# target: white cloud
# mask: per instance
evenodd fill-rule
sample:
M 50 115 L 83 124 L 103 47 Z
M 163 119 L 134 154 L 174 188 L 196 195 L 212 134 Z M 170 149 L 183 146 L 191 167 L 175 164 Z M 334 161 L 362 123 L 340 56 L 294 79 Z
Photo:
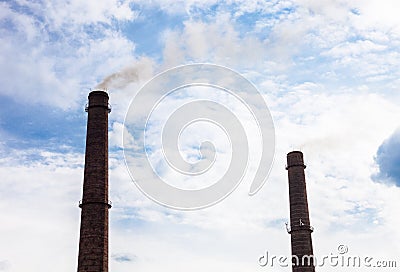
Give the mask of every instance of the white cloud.
M 122 147 L 123 120 L 130 100 L 144 82 L 159 70 L 190 61 L 216 62 L 239 70 L 250 77 L 264 93 L 275 120 L 277 139 L 277 149 L 275 165 L 265 186 L 256 196 L 247 197 L 249 180 L 245 180 L 233 194 L 217 205 L 208 209 L 189 213 L 168 210 L 150 201 L 132 184 L 119 151 L 110 154 L 110 195 L 114 205 L 110 213 L 111 224 L 110 255 L 122 253 L 136 257 L 133 262 L 111 263 L 112 269 L 148 271 L 158 269 L 173 271 L 189 267 L 203 271 L 239 271 L 257 269 L 257 258 L 267 249 L 279 254 L 290 254 L 290 241 L 282 223 L 288 216 L 287 178 L 284 168 L 286 152 L 301 148 L 305 154 L 311 221 L 317 230 L 313 234 L 315 253 L 328 255 L 341 243 L 348 244 L 352 253 L 397 257 L 400 249 L 396 242 L 399 238 L 397 211 L 400 189 L 372 182 L 371 175 L 377 170 L 373 160 L 378 147 L 397 127 L 400 111 L 398 106 L 399 36 L 395 1 L 350 1 L 275 1 L 271 5 L 258 1 L 229 1 L 236 4 L 234 11 L 220 6 L 208 18 L 198 16 L 196 8 L 205 12 L 218 1 L 174 1 L 138 2 L 146 7 L 159 7 L 173 14 L 189 14 L 190 19 L 183 22 L 183 29 L 173 28 L 164 31 L 163 63 L 157 64 L 149 57 L 138 58 L 135 54 L 135 41 L 130 40 L 112 24 L 135 20 L 137 13 L 129 7 L 129 2 L 105 1 L 101 3 L 76 1 L 47 3 L 47 11 L 38 3 L 18 1 L 32 11 L 31 15 L 13 9 L 6 3 L 1 3 L 0 16 L 2 22 L 7 21 L 13 28 L 3 27 L 0 60 L 2 94 L 27 103 L 39 103 L 67 108 L 86 98 L 84 87 L 92 87 L 106 76 L 144 61 L 143 78 L 124 87 L 110 91 L 111 114 L 110 147 Z M 56 265 L 65 271 L 75 269 L 79 226 L 79 210 L 76 205 L 79 199 L 83 173 L 83 155 L 50 153 L 42 150 L 2 152 L 0 173 L 4 182 L 0 185 L 2 216 L 0 231 L 7 234 L 0 248 L 1 256 L 0 265 L 12 271 L 52 271 Z M 254 11 L 258 12 L 254 28 L 242 30 L 239 16 Z M 43 160 L 33 160 L 31 156 L 35 151 Z M 285 7 L 290 11 L 278 15 Z
M 0 204 L 2 211 L 2 223 L 0 227 L 1 231 L 7 234 L 3 236 L 0 250 L 3 260 L 7 259 L 6 266 L 12 271 L 37 270 L 46 271 L 52 270 L 56 266 L 60 266 L 60 271 L 66 271 L 76 269 L 76 259 L 79 228 L 79 209 L 77 205 L 81 196 L 80 189 L 83 180 L 82 167 L 83 158 L 82 154 L 60 154 L 45 152 L 39 150 L 15 151 L 8 152 L 7 157 L 2 157 L 2 165 L 0 169 L 2 180 L 0 187 L 1 197 Z M 27 157 L 35 156 L 39 159 L 29 162 Z
M 195 62 L 213 62 L 231 67 L 239 67 L 244 68 L 261 66 L 265 60 L 266 49 L 264 42 L 253 35 L 246 35 L 240 38 L 240 33 L 235 30 L 231 16 L 228 14 L 219 14 L 215 21 L 207 22 L 193 20 L 185 21 L 183 31 L 178 30 L 174 31 L 169 30 L 164 33 L 165 46 L 163 54 L 164 56 L 164 66 L 169 67 L 179 64 L 183 64 L 188 61 Z
M 98 3 L 91 1 L 84 1 L 75 0 L 67 2 L 64 1 L 53 1 L 45 3 L 44 7 L 48 14 L 51 25 L 57 29 L 64 27 L 78 27 L 82 25 L 100 22 L 108 24 L 111 24 L 113 19 L 120 20 L 134 20 L 137 16 L 137 11 L 132 10 L 130 7 L 130 1 L 106 0 Z
M 385 50 L 387 47 L 383 45 L 376 44 L 368 40 L 363 40 L 365 41 L 357 41 L 354 43 L 345 42 L 345 43 L 334 47 L 324 54 L 332 56 L 336 58 L 340 58 L 348 56 L 355 56 L 353 57 L 360 56 L 370 53 L 371 52 L 377 52 Z
M 400 34 L 398 26 L 400 21 L 396 11 L 400 8 L 398 1 L 392 0 L 376 1 L 378 0 L 371 0 L 364 3 L 357 3 L 357 1 L 353 2 L 357 4 L 357 8 L 360 14 L 355 22 L 360 28 L 378 29 L 396 33 L 398 35 Z
M 3 36 L 1 46 L 2 56 L 0 60 L 2 75 L 2 94 L 13 97 L 25 103 L 36 103 L 64 108 L 64 109 L 76 107 L 83 88 L 93 87 L 98 80 L 112 69 L 119 69 L 135 58 L 131 56 L 135 44 L 118 34 L 118 30 L 113 30 L 113 20 L 131 20 L 135 19 L 134 12 L 129 7 L 128 3 L 118 3 L 114 1 L 104 1 L 93 6 L 92 2 L 75 1 L 67 3 L 54 1 L 43 5 L 21 2 L 22 7 L 18 8 L 9 3 L 3 3 L 2 21 L 6 22 L 2 29 Z M 33 13 L 23 12 L 29 7 Z M 46 7 L 46 15 L 41 13 Z
M 118 122 L 114 122 L 109 132 L 109 146 L 111 147 L 126 148 L 134 148 L 135 146 L 135 140 L 132 134 L 128 131 L 124 125 L 124 124 Z

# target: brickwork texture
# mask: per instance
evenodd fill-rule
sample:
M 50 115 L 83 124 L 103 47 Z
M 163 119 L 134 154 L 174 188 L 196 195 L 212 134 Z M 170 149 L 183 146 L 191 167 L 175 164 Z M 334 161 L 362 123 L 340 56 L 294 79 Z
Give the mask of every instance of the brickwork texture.
M 303 154 L 299 151 L 294 151 L 287 154 L 287 165 L 289 185 L 290 215 L 290 223 L 291 245 L 292 256 L 296 256 L 298 257 L 293 259 L 295 264 L 292 268 L 292 272 L 314 272 L 315 268 L 312 260 L 303 256 L 313 256 L 313 251 L 311 234 L 313 230 L 310 224 L 306 187 L 306 183 L 304 169 L 307 167 L 304 165 Z M 298 264 L 296 264 L 296 260 L 300 260 Z
M 83 191 L 83 196 L 79 206 L 81 207 L 81 220 L 78 263 L 78 272 L 108 272 L 108 210 L 110 207 L 108 197 L 108 115 L 109 111 L 108 100 L 109 98 L 107 93 L 102 91 L 94 91 L 89 94 L 89 102 L 87 106 L 88 117 L 87 124 L 86 146 L 84 176 Z

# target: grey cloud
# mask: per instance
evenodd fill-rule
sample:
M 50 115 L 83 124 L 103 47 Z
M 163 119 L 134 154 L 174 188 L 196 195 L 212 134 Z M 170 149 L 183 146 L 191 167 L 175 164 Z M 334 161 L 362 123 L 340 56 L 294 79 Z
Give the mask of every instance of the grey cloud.
M 382 143 L 378 149 L 375 160 L 379 167 L 379 173 L 373 176 L 373 180 L 380 182 L 384 181 L 385 182 L 394 183 L 395 185 L 400 187 L 400 134 L 400 128 L 387 139 Z
M 114 254 L 110 257 L 115 261 L 120 263 L 127 262 L 131 262 L 135 261 L 137 257 L 134 255 L 127 253 L 117 253 L 115 254 Z

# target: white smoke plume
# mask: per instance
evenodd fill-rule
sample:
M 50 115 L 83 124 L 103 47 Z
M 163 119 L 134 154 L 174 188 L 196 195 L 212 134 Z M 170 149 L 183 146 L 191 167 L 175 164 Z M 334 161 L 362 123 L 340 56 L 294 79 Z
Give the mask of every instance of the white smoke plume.
M 104 78 L 102 82 L 95 87 L 97 89 L 122 89 L 128 86 L 130 83 L 145 80 L 149 78 L 153 75 L 153 71 L 154 63 L 150 58 L 142 57 L 136 61 L 133 65 L 125 67 L 121 71 L 111 74 Z

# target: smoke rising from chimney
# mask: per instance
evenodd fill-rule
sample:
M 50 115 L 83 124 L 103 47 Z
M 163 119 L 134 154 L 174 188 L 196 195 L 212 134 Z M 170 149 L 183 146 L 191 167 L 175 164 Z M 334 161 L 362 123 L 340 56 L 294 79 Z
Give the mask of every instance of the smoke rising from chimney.
M 148 58 L 142 57 L 136 61 L 133 65 L 125 67 L 121 71 L 111 74 L 104 78 L 102 82 L 95 87 L 97 89 L 112 89 L 110 88 L 118 89 L 122 89 L 128 86 L 130 83 L 139 81 L 151 77 L 153 74 L 153 61 Z
M 130 83 L 136 81 L 139 79 L 138 72 L 136 68 L 137 67 L 127 67 L 125 68 L 119 72 L 114 73 L 104 78 L 102 82 L 96 86 L 96 89 L 102 89 L 117 88 L 119 89 L 125 87 Z

